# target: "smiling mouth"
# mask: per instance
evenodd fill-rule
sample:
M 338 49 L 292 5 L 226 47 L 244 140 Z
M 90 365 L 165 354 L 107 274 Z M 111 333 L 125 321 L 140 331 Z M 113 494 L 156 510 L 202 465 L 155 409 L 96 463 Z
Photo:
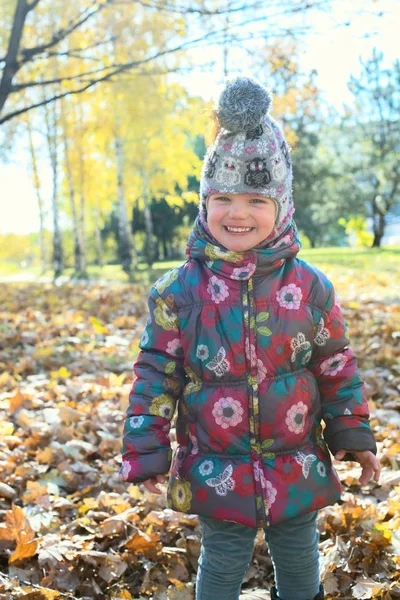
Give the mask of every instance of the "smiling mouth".
M 255 228 L 251 227 L 234 227 L 224 226 L 224 229 L 230 233 L 238 233 L 240 234 L 247 233 L 253 230 Z

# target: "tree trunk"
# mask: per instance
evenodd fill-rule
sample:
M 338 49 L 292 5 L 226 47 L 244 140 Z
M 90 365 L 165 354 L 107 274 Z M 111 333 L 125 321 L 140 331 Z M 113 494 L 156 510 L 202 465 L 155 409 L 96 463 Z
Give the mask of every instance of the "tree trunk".
M 70 157 L 69 144 L 64 101 L 61 99 L 61 118 L 65 163 L 71 209 L 72 215 L 74 250 L 74 267 L 75 275 L 81 276 L 83 271 L 82 266 L 82 255 L 79 232 L 77 211 L 76 208 L 75 191 L 71 166 Z
M 1 112 L 11 91 L 13 79 L 19 68 L 17 58 L 26 18 L 28 13 L 31 9 L 26 0 L 18 0 L 14 15 L 13 23 L 7 51 L 4 61 L 5 64 L 0 82 L 0 112 Z
M 47 268 L 46 259 L 44 224 L 44 212 L 42 196 L 41 197 L 40 181 L 37 168 L 37 163 L 35 150 L 33 141 L 32 131 L 29 114 L 26 120 L 31 158 L 33 175 L 34 185 L 38 203 L 40 226 L 39 236 L 41 275 L 45 273 Z
M 55 279 L 61 275 L 64 269 L 62 243 L 61 233 L 59 223 L 58 187 L 58 164 L 57 141 L 57 121 L 56 108 L 57 104 L 55 101 L 50 109 L 48 105 L 44 106 L 45 121 L 46 127 L 46 135 L 50 160 L 52 172 L 52 196 L 51 200 L 53 223 L 53 253 L 52 260 Z
M 130 232 L 129 222 L 127 213 L 124 188 L 124 160 L 122 140 L 118 132 L 118 126 L 115 135 L 115 142 L 117 165 L 118 204 L 118 221 L 119 229 L 120 255 L 122 268 L 130 277 L 132 272 L 132 240 Z
M 79 103 L 79 116 L 80 130 L 81 134 L 80 139 L 79 158 L 80 156 L 79 165 L 80 189 L 80 208 L 79 231 L 81 250 L 81 259 L 82 271 L 86 273 L 87 261 L 86 234 L 85 211 L 86 206 L 85 197 L 85 183 L 84 160 L 84 151 L 83 128 L 83 122 L 82 103 Z
M 373 222 L 373 231 L 374 237 L 372 247 L 376 247 L 380 248 L 382 239 L 384 235 L 385 223 L 385 219 L 382 213 L 378 212 L 378 213 L 374 215 Z
M 373 215 L 372 214 L 373 222 L 373 230 L 374 238 L 373 242 L 372 247 L 376 247 L 380 248 L 382 239 L 384 235 L 385 223 L 385 216 L 380 209 L 378 203 L 380 196 L 377 192 L 379 188 L 379 181 L 375 186 L 375 192 L 372 203 L 372 207 Z
M 100 215 L 99 210 L 96 206 L 94 209 L 95 223 L 95 232 L 97 261 L 98 266 L 103 267 L 103 251 L 102 244 L 101 233 L 99 225 Z
M 164 259 L 167 259 L 168 255 L 168 252 L 167 241 L 164 237 L 162 240 L 163 247 Z
M 144 208 L 145 230 L 146 234 L 145 251 L 147 263 L 151 267 L 154 261 L 153 230 L 154 232 L 152 215 L 150 205 L 149 195 L 148 178 L 147 173 L 143 173 L 143 188 Z

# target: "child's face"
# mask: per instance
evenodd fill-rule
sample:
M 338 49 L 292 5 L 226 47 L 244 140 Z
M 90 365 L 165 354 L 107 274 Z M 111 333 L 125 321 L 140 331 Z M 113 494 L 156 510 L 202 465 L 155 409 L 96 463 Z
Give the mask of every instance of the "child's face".
M 217 193 L 209 196 L 206 203 L 207 209 L 207 223 L 212 234 L 227 250 L 242 252 L 253 248 L 262 242 L 273 231 L 276 214 L 276 204 L 273 200 L 265 196 L 246 194 L 235 194 Z

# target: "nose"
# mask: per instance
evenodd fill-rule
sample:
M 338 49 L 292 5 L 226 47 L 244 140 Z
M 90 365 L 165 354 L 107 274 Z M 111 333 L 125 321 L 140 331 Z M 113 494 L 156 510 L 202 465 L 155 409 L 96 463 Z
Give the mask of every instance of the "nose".
M 232 203 L 230 207 L 230 209 L 229 214 L 230 218 L 238 220 L 243 220 L 247 219 L 248 215 L 248 211 L 246 205 L 241 204 L 237 203 Z

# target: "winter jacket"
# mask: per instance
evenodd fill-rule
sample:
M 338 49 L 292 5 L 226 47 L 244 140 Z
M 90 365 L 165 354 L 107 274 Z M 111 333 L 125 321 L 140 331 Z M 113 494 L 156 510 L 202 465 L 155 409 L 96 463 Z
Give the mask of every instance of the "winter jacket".
M 188 262 L 170 271 L 153 285 L 149 298 L 149 316 L 140 344 L 140 353 L 134 366 L 136 377 L 132 387 L 124 428 L 121 476 L 126 481 L 138 483 L 156 475 L 169 473 L 168 506 L 175 510 L 241 523 L 254 528 L 270 526 L 336 502 L 341 496 L 341 485 L 332 463 L 328 449 L 334 454 L 340 449 L 376 451 L 376 444 L 368 422 L 369 413 L 363 385 L 332 284 L 319 270 L 296 257 L 300 247 L 295 224 L 291 225 L 273 248 L 259 248 L 241 253 L 227 251 L 218 244 L 198 219 L 188 242 Z M 177 403 L 178 407 L 176 422 L 177 447 L 172 455 L 168 433 Z M 344 459 L 353 458 L 349 451 Z

